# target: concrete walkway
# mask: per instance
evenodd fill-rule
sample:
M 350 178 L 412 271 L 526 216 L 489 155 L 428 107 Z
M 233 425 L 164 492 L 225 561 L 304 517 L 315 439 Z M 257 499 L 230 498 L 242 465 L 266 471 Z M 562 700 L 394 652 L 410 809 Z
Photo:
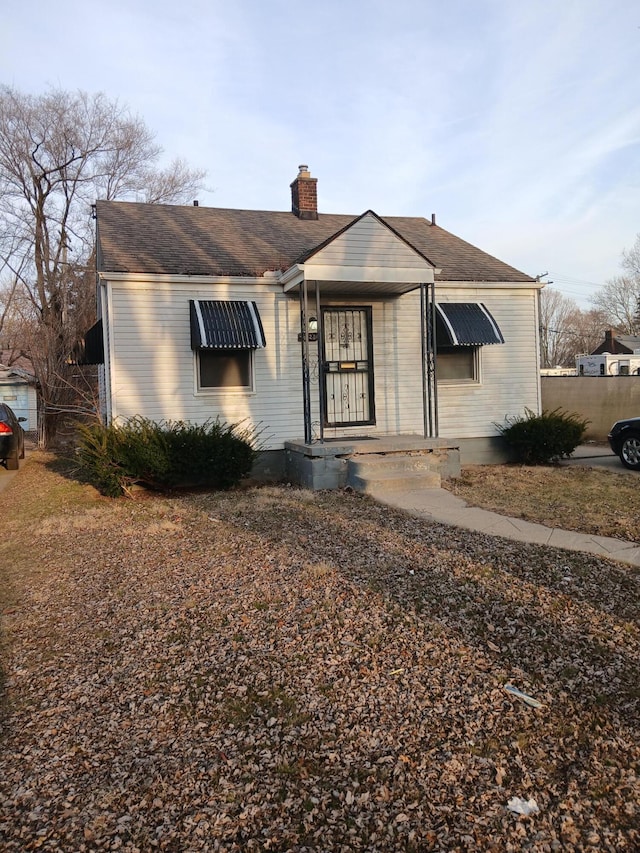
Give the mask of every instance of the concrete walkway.
M 640 545 L 607 537 L 578 533 L 501 515 L 495 512 L 468 506 L 465 501 L 443 488 L 388 491 L 378 490 L 371 495 L 380 502 L 431 520 L 518 541 L 551 546 L 605 557 L 640 567 Z M 638 472 L 628 472 L 633 475 Z

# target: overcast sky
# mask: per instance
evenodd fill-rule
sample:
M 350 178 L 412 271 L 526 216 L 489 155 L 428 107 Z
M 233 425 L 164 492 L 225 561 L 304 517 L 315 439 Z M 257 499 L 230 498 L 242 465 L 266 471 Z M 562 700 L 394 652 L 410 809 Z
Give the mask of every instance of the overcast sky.
M 130 106 L 156 134 L 168 160 L 178 156 L 209 173 L 199 202 L 210 206 L 283 210 L 290 208 L 290 184 L 302 162 L 318 177 L 319 212 L 358 214 L 370 208 L 380 215 L 436 215 L 438 224 L 533 276 L 548 272 L 553 286 L 585 306 L 597 287 L 620 272 L 620 256 L 640 231 L 640 5 L 637 0 L 295 0 L 3 0 L 0 34 L 0 81 L 36 95 L 51 87 L 101 92 Z

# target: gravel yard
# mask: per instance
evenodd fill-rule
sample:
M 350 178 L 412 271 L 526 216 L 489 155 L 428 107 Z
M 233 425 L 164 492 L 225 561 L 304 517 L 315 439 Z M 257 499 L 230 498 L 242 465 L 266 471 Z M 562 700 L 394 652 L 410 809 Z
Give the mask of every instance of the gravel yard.
M 56 471 L 51 458 L 35 453 L 0 499 L 4 534 L 0 549 L 0 590 L 3 692 L 0 768 L 0 839 L 2 850 L 122 851 L 464 851 L 639 850 L 640 846 L 639 570 L 590 556 L 512 542 L 419 520 L 350 493 L 310 493 L 284 487 L 110 501 Z M 524 817 L 506 808 L 511 799 L 534 800 L 539 811 Z M 504 690 L 509 683 L 543 703 L 537 709 Z

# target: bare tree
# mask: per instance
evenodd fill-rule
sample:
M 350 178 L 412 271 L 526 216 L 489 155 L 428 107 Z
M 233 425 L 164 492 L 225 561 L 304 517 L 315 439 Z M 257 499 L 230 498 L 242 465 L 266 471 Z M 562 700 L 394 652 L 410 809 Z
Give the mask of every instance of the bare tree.
M 591 353 L 601 344 L 608 322 L 606 315 L 600 309 L 591 309 L 587 311 L 579 309 L 568 319 L 567 330 L 567 337 L 572 359 L 579 355 Z
M 632 248 L 623 252 L 621 265 L 626 274 L 611 278 L 591 299 L 592 308 L 587 311 L 581 310 L 574 301 L 547 287 L 542 291 L 540 300 L 541 362 L 542 367 L 565 366 L 573 364 L 576 355 L 592 352 L 602 341 L 605 331 L 614 327 L 620 334 L 640 335 L 640 233 Z
M 638 323 L 638 299 L 640 295 L 640 277 L 636 278 L 632 275 L 615 276 L 598 290 L 591 300 L 592 306 L 606 317 L 606 326 L 615 328 L 622 334 L 637 335 L 640 331 L 640 327 Z
M 0 274 L 4 273 L 6 291 L 11 298 L 2 302 L 4 314 L 19 312 L 25 346 L 39 382 L 44 410 L 44 443 L 54 438 L 58 414 L 65 409 L 69 399 L 69 355 L 91 320 L 95 283 L 92 258 L 94 236 L 91 221 L 91 207 L 96 199 L 130 199 L 153 202 L 182 202 L 195 197 L 205 173 L 191 170 L 179 159 L 165 170 L 157 168 L 161 150 L 142 121 L 125 108 L 101 94 L 71 93 L 56 89 L 39 96 L 28 95 L 6 86 L 0 86 Z
M 638 234 L 631 249 L 622 251 L 622 266 L 628 276 L 634 279 L 640 292 L 640 234 Z
M 0 292 L 0 351 L 6 347 L 3 346 L 5 331 L 5 327 L 11 320 L 11 313 L 13 308 L 14 298 L 19 282 L 19 278 L 14 275 L 1 287 Z
M 572 340 L 572 323 L 575 319 L 576 312 L 580 310 L 574 300 L 564 296 L 558 291 L 547 286 L 540 294 L 540 329 L 541 367 L 547 368 L 572 364 L 575 356 Z

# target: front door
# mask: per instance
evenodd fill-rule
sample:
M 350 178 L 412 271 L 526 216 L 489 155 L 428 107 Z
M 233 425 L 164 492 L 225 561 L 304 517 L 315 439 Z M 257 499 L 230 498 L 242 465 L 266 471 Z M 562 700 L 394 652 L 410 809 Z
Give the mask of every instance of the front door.
M 375 424 L 373 389 L 372 326 L 371 307 L 358 308 L 326 308 L 322 310 L 324 395 L 323 404 L 324 425 L 330 427 L 368 425 Z

